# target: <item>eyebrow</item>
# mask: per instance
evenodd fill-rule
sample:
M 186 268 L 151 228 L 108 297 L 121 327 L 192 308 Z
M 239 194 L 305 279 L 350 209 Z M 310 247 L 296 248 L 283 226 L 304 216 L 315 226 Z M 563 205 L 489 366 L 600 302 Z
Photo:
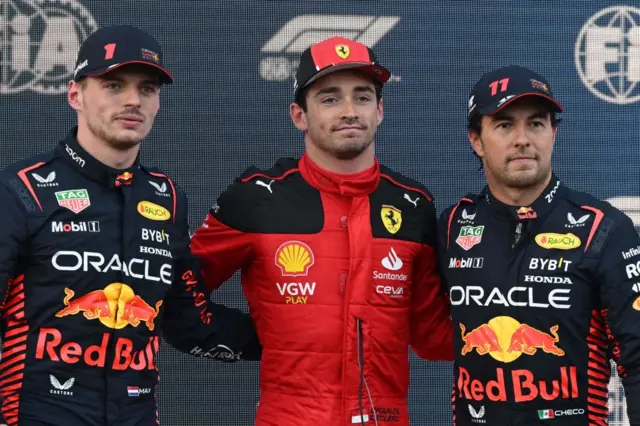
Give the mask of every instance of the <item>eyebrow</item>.
M 101 76 L 101 80 L 104 81 L 109 81 L 126 82 L 125 79 L 119 76 L 115 75 L 104 75 L 106 76 Z M 160 83 L 158 79 L 155 80 L 151 79 L 146 79 L 142 81 L 141 80 L 140 84 L 149 84 L 153 85 L 160 86 Z
M 325 94 L 332 94 L 339 93 L 340 89 L 336 86 L 329 86 L 331 87 L 324 88 L 319 90 L 314 96 L 315 97 Z M 374 89 L 372 87 L 368 86 L 356 86 L 353 90 L 360 93 L 366 92 L 375 93 Z
M 534 112 L 527 117 L 527 120 L 540 119 L 544 119 L 548 117 L 549 111 L 545 110 L 539 110 Z M 504 120 L 511 121 L 516 121 L 514 116 L 499 112 L 495 115 L 491 116 L 493 121 L 500 121 Z
M 356 86 L 354 89 L 354 91 L 359 92 L 366 92 L 375 93 L 374 89 L 370 86 Z
M 328 87 L 327 87 L 320 90 L 313 96 L 316 97 L 317 97 L 324 94 L 330 94 L 337 93 L 340 91 L 338 87 L 332 86 Z

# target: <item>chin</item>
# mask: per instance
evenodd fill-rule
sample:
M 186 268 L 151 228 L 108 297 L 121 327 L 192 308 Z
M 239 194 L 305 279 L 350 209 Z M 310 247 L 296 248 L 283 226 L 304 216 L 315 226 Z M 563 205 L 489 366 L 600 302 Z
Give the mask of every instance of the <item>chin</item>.
M 366 150 L 371 143 L 367 143 L 359 138 L 349 139 L 337 141 L 334 144 L 332 151 L 336 157 L 341 158 L 351 159 L 356 157 Z
M 511 173 L 505 177 L 505 181 L 511 186 L 517 188 L 525 188 L 533 186 L 537 184 L 542 180 L 544 180 L 544 177 L 539 175 L 538 171 L 534 169 L 512 173 Z
M 110 139 L 111 145 L 117 148 L 124 149 L 130 148 L 135 146 L 139 144 L 144 138 L 147 135 L 136 132 L 122 132 L 115 135 Z
M 351 149 L 347 149 L 335 150 L 333 152 L 335 157 L 341 159 L 348 160 L 353 159 L 357 157 L 362 154 L 365 150 L 365 147 L 352 147 Z

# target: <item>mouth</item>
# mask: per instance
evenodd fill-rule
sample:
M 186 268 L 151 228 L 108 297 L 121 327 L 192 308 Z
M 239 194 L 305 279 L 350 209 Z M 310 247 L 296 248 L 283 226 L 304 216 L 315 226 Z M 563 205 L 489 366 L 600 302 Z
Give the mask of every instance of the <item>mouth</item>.
M 145 120 L 141 117 L 136 115 L 125 115 L 117 117 L 116 116 L 116 120 L 122 122 L 126 124 L 134 124 L 143 123 L 144 121 Z
M 509 162 L 513 162 L 530 161 L 535 161 L 535 157 L 527 156 L 518 156 L 509 159 Z
M 364 130 L 364 128 L 359 126 L 342 126 L 335 129 L 333 130 L 337 132 L 342 131 L 347 131 L 360 130 L 360 131 Z

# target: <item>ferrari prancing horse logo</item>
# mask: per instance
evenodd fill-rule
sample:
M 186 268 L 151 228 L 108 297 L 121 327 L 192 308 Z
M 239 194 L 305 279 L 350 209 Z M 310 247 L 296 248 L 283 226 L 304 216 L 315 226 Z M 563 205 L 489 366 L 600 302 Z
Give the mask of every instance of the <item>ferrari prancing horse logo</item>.
M 338 56 L 343 59 L 347 59 L 348 58 L 350 54 L 350 50 L 348 46 L 343 44 L 340 44 L 335 46 L 335 50 Z
M 389 233 L 394 234 L 398 232 L 401 226 L 402 222 L 402 214 L 400 210 L 392 206 L 388 205 L 383 205 L 380 212 L 383 224 Z

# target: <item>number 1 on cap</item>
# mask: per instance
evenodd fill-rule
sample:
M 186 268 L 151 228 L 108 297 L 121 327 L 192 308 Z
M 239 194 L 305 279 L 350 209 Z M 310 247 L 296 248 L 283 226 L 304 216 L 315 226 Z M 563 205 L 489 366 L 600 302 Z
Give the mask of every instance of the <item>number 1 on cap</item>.
M 500 92 L 504 92 L 508 89 L 509 78 L 503 78 L 505 79 L 498 80 L 493 82 L 488 85 L 491 89 L 491 96 L 495 96 L 498 92 L 498 84 L 500 84 Z
M 106 52 L 104 60 L 109 60 L 113 58 L 116 46 L 116 43 L 112 43 L 104 46 Z

